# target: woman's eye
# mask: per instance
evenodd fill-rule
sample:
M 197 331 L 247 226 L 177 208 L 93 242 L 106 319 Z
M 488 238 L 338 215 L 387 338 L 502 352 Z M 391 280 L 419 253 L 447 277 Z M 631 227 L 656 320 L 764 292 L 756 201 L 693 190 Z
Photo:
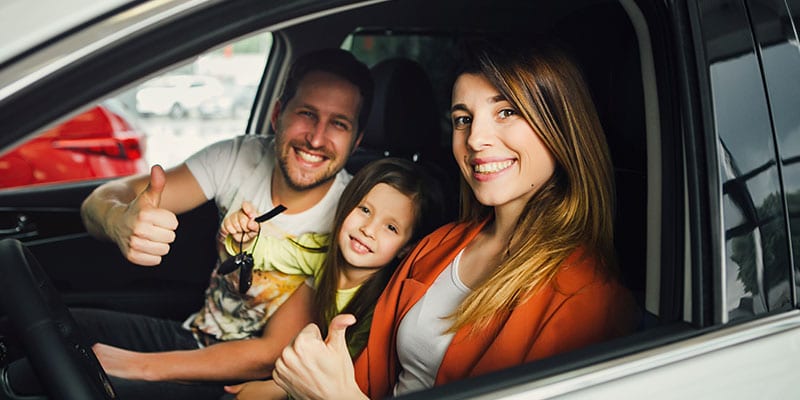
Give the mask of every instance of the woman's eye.
M 499 112 L 500 117 L 504 119 L 516 114 L 516 111 L 512 109 L 504 109 Z
M 461 128 L 471 123 L 472 119 L 471 117 L 467 116 L 454 116 L 453 119 L 453 126 L 456 130 L 457 129 Z

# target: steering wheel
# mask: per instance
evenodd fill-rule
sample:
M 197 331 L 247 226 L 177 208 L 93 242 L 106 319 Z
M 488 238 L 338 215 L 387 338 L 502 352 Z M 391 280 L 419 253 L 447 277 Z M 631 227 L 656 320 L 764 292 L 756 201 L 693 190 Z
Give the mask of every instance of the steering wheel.
M 5 312 L 14 330 L 22 342 L 23 348 L 49 399 L 117 399 L 112 385 L 69 311 L 63 303 L 38 262 L 24 245 L 16 239 L 2 239 L 0 245 L 0 305 Z

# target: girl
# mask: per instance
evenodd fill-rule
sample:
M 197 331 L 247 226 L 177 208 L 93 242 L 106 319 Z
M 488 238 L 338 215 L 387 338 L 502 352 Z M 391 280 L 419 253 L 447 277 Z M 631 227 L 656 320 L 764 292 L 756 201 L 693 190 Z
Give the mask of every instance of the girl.
M 624 334 L 634 327 L 635 311 L 630 294 L 616 281 L 612 239 L 613 183 L 611 162 L 598 117 L 576 66 L 557 49 L 547 46 L 506 49 L 494 44 L 475 50 L 453 87 L 451 114 L 453 128 L 452 149 L 463 176 L 461 222 L 446 225 L 424 239 L 408 256 L 376 304 L 369 342 L 353 365 L 347 360 L 342 341 L 343 328 L 355 322 L 352 316 L 340 316 L 332 320 L 326 341 L 313 327 L 307 326 L 283 352 L 273 371 L 273 380 L 295 398 L 383 398 L 393 394 L 398 395 L 536 360 Z
M 283 313 L 315 313 L 315 321 L 326 328 L 333 317 L 341 312 L 356 315 L 359 321 L 347 331 L 346 340 L 350 357 L 356 357 L 366 344 L 375 302 L 401 259 L 416 241 L 440 225 L 440 216 L 444 214 L 443 196 L 436 185 L 431 184 L 425 174 L 409 161 L 395 158 L 387 158 L 370 163 L 357 173 L 345 189 L 336 210 L 331 240 L 318 275 L 299 288 L 275 314 L 268 325 L 279 324 Z M 280 397 L 285 394 L 271 381 L 259 381 L 226 388 L 230 393 L 238 393 L 238 399 Z M 256 251 L 254 255 L 256 265 L 265 263 L 258 254 L 268 257 L 267 253 Z M 306 249 L 313 252 L 318 249 Z

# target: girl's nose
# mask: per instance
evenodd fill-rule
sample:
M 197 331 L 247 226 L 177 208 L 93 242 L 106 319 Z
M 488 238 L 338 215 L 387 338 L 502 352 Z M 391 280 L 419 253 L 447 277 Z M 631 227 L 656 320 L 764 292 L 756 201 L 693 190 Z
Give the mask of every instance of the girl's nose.
M 375 237 L 373 235 L 374 231 L 371 223 L 367 222 L 368 223 L 363 224 L 360 229 L 361 233 L 363 234 L 367 237 L 371 238 Z

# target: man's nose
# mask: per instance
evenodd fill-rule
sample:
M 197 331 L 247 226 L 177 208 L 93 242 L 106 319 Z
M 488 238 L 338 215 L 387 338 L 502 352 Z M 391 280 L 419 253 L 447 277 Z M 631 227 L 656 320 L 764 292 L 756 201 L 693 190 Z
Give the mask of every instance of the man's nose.
M 315 148 L 319 148 L 324 144 L 325 132 L 327 128 L 327 124 L 323 121 L 318 121 L 309 131 L 306 135 L 306 140 L 310 147 Z

